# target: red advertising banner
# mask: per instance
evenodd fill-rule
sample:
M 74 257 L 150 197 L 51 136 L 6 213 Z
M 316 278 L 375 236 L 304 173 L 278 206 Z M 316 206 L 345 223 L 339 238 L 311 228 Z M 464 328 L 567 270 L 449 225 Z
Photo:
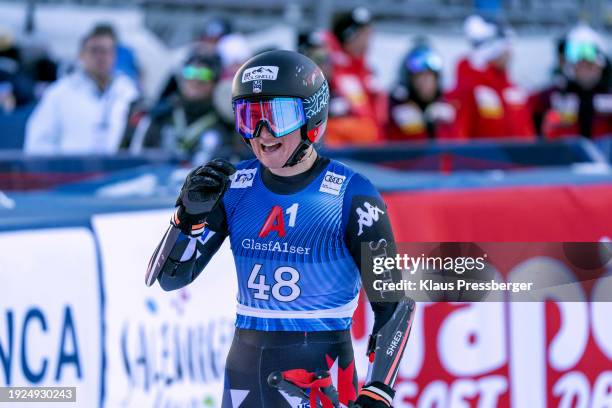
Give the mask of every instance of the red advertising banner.
M 396 387 L 395 406 L 420 408 L 507 407 L 520 408 L 561 407 L 612 408 L 612 302 L 557 302 L 552 299 L 540 302 L 419 303 L 407 351 L 401 366 Z M 390 193 L 385 195 L 397 242 L 469 241 L 521 242 L 601 241 L 612 236 L 612 217 L 609 209 L 612 202 L 612 185 L 591 186 L 519 187 L 514 188 Z M 372 323 L 367 303 L 361 303 L 355 317 L 353 332 L 356 343 L 363 342 Z M 606 271 L 607 277 L 587 288 L 579 285 L 573 289 L 592 299 L 605 298 L 602 294 L 612 292 L 612 271 Z M 499 271 L 505 276 L 519 272 L 515 270 Z

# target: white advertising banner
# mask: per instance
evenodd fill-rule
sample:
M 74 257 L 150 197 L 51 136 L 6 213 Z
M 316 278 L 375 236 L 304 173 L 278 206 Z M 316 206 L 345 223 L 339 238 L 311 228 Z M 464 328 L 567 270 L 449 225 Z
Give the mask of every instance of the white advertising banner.
M 99 275 L 95 243 L 90 229 L 83 227 L 30 230 L 0 233 L 0 386 L 66 386 L 77 388 L 76 403 L 53 403 L 53 407 L 95 407 L 99 405 L 102 379 L 101 370 L 102 352 L 101 335 Z M 20 407 L 40 407 L 41 403 L 19 403 Z
M 145 287 L 145 272 L 150 257 L 168 225 L 171 212 L 166 211 L 98 215 L 93 218 L 94 231 L 99 238 L 101 255 L 104 272 L 106 331 L 106 382 L 105 407 L 219 407 L 221 402 L 225 360 L 233 337 L 235 316 L 236 276 L 228 240 L 203 272 L 193 284 L 174 292 L 164 292 L 157 283 L 152 287 Z

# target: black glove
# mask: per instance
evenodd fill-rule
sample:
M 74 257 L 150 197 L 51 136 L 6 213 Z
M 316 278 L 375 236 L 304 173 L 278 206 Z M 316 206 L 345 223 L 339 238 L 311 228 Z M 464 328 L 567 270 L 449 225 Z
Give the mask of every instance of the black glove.
M 176 203 L 177 208 L 172 219 L 172 224 L 176 227 L 181 229 L 185 234 L 193 236 L 200 236 L 204 230 L 204 224 L 207 217 L 222 198 L 230 183 L 230 177 L 236 170 L 232 164 L 223 159 L 214 159 L 203 166 L 197 167 L 188 174 L 182 188 Z
M 390 408 L 392 401 L 395 394 L 394 390 L 388 386 L 380 382 L 373 382 L 364 386 L 361 390 L 356 401 L 355 401 L 353 406 L 361 408 Z

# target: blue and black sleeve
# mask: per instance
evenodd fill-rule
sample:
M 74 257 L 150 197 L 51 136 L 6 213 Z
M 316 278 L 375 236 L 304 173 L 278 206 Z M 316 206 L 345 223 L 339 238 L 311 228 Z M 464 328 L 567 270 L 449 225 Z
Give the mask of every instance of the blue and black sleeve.
M 225 212 L 222 202 L 208 216 L 205 229 L 201 236 L 195 237 L 188 236 L 181 232 L 175 244 L 171 249 L 163 266 L 161 272 L 158 276 L 158 280 L 162 288 L 167 291 L 178 289 L 191 283 L 197 278 L 220 247 L 225 239 L 228 235 L 228 230 Z M 160 250 L 161 242 L 155 252 L 156 253 Z
M 359 174 L 355 174 L 349 181 L 344 199 L 343 220 L 346 244 L 360 272 L 363 286 L 369 299 L 375 318 L 372 334 L 376 334 L 383 325 L 391 318 L 399 300 L 403 297 L 396 291 L 389 292 L 376 291 L 372 288 L 374 280 L 400 281 L 402 275 L 397 271 L 388 271 L 381 275 L 375 275 L 373 269 L 374 257 L 395 257 L 397 250 L 395 241 L 386 206 L 380 194 L 368 180 Z

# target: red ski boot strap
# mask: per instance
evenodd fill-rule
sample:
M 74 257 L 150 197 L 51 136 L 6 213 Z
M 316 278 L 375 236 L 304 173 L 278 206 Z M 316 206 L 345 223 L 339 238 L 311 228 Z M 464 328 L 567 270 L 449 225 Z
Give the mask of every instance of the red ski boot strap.
M 310 390 L 309 394 L 311 407 L 316 407 L 317 400 L 321 401 L 324 407 L 331 407 L 331 402 L 320 389 L 333 385 L 330 377 L 316 379 L 316 374 L 303 369 L 294 369 L 285 371 L 282 373 L 284 380 L 288 381 L 301 388 Z
M 291 370 L 287 370 L 282 373 L 285 380 L 290 382 L 303 389 L 318 388 L 327 387 L 332 385 L 331 377 L 316 379 L 315 373 L 309 372 L 303 369 L 295 369 Z

